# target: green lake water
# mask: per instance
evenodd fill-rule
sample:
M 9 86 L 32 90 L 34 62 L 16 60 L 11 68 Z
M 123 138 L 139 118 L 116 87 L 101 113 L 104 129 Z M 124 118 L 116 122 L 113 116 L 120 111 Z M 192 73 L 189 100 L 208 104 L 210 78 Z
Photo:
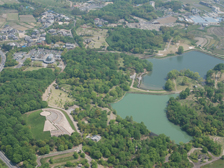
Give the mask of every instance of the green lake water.
M 125 96 L 122 100 L 116 103 L 110 105 L 117 111 L 117 114 L 124 118 L 127 116 L 132 116 L 134 121 L 139 122 L 144 122 L 144 123 L 150 131 L 156 134 L 164 134 L 168 136 L 177 143 L 182 142 L 186 143 L 190 141 L 193 138 L 179 128 L 180 127 L 173 124 L 167 119 L 165 110 L 167 105 L 167 103 L 170 97 L 175 97 L 179 94 L 165 95 L 157 95 L 137 94 L 133 94 L 129 93 L 125 95 Z
M 205 78 L 205 76 L 208 70 L 213 68 L 216 64 L 220 63 L 224 63 L 224 60 L 219 59 L 203 53 L 195 51 L 191 51 L 191 52 L 184 53 L 184 54 L 180 56 L 176 56 L 160 59 L 153 58 L 147 59 L 149 61 L 153 63 L 153 70 L 151 73 L 144 76 L 140 86 L 141 88 L 155 90 L 159 90 L 163 89 L 166 81 L 166 77 L 169 71 L 173 70 L 174 69 L 181 70 L 186 69 L 190 69 L 191 71 L 198 72 L 201 77 Z

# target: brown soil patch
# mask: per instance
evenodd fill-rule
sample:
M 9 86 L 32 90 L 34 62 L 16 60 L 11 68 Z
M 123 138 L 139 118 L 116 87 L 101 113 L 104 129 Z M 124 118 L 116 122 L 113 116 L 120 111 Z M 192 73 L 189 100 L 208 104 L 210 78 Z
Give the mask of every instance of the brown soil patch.
M 156 20 L 157 21 L 161 24 L 172 23 L 176 22 L 177 18 L 170 16 L 168 17 L 167 17 Z

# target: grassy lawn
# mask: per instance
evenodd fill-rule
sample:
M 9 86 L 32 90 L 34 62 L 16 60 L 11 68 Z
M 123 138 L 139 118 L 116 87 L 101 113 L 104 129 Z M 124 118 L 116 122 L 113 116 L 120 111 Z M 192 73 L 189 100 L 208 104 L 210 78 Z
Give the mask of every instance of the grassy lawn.
M 42 140 L 47 139 L 51 137 L 50 135 L 50 131 L 44 132 L 43 131 L 46 118 L 45 117 L 40 115 L 40 114 L 42 111 L 43 110 L 38 110 L 38 111 L 31 113 L 22 115 L 25 120 L 28 126 L 30 127 L 33 137 L 38 140 Z
M 73 130 L 76 131 L 76 129 L 72 121 L 68 115 L 67 113 L 62 110 L 59 111 L 62 111 L 69 123 Z
M 29 67 L 24 70 L 25 71 L 30 71 L 42 69 L 44 67 Z
M 188 87 L 191 89 L 193 86 L 197 84 L 197 81 L 187 77 L 188 79 L 188 84 L 186 85 L 182 85 L 182 83 L 184 76 L 180 76 L 176 79 L 177 89 L 178 90 L 184 90 Z
M 54 88 L 56 87 L 52 87 L 51 90 L 51 94 L 47 101 L 48 101 L 49 104 L 55 106 L 63 108 L 66 101 L 67 102 L 72 102 L 73 100 L 72 98 L 68 97 L 68 93 L 65 92 L 61 90 L 57 89 Z
M 68 156 L 70 157 L 65 157 L 59 158 L 54 160 L 54 163 L 58 163 L 70 161 L 75 159 L 74 158 L 73 156 Z
M 224 166 L 224 160 L 220 159 L 216 161 L 204 166 L 201 167 L 203 168 L 223 168 Z

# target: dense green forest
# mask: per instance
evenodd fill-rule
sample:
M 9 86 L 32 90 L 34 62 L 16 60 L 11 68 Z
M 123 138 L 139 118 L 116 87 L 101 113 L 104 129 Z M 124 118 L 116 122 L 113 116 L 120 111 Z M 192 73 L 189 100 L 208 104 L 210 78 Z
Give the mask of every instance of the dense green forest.
M 21 115 L 26 112 L 33 110 L 42 108 L 47 107 L 47 102 L 42 101 L 41 97 L 43 93 L 49 84 L 54 80 L 55 76 L 51 69 L 43 69 L 36 71 L 29 72 L 24 72 L 20 70 L 16 69 L 6 69 L 1 72 L 0 79 L 0 138 L 0 144 L 1 150 L 5 152 L 8 158 L 14 162 L 17 163 L 21 161 L 28 165 L 36 165 L 36 157 L 34 154 L 34 150 L 31 146 L 30 142 L 32 139 L 32 135 L 28 127 L 26 127 L 22 119 Z
M 170 98 L 167 109 L 167 116 L 170 121 L 179 126 L 189 134 L 199 138 L 203 135 L 213 135 L 224 136 L 224 125 L 223 121 L 224 119 L 223 112 L 224 106 L 223 102 L 224 86 L 223 82 L 218 82 L 215 88 L 215 83 L 213 79 L 212 80 L 212 76 L 219 71 L 223 71 L 224 69 L 224 64 L 217 64 L 213 70 L 208 70 L 206 77 L 206 85 L 202 88 L 195 88 L 190 94 L 189 89 L 187 92 L 186 90 L 181 92 L 180 97 L 174 98 Z M 212 146 L 208 146 L 208 149 L 212 151 L 215 154 L 220 154 L 220 147 L 216 144 L 211 143 Z M 188 99 L 188 104 L 183 100 Z M 192 97 L 188 98 L 189 94 Z
M 62 56 L 63 60 L 68 64 L 63 72 L 59 76 L 56 82 L 60 85 L 65 83 L 71 85 L 72 89 L 71 94 L 76 100 L 75 104 L 81 106 L 73 112 L 74 120 L 78 121 L 78 126 L 84 137 L 89 134 L 95 135 L 98 134 L 102 136 L 102 140 L 97 143 L 85 138 L 82 144 L 83 144 L 83 150 L 93 158 L 97 160 L 100 165 L 119 167 L 121 166 L 132 167 L 140 166 L 151 167 L 155 164 L 166 167 L 185 165 L 185 167 L 191 167 L 191 165 L 187 159 L 187 152 L 190 148 L 186 146 L 183 148 L 177 145 L 164 135 L 152 138 L 149 140 L 140 140 L 141 137 L 148 136 L 150 132 L 143 123 L 137 123 L 132 120 L 132 117 L 127 117 L 123 119 L 117 115 L 116 121 L 111 119 L 108 126 L 108 120 L 107 115 L 112 112 L 116 114 L 107 103 L 112 103 L 116 99 L 123 96 L 125 91 L 128 91 L 130 83 L 130 72 L 143 72 L 144 67 L 150 72 L 152 69 L 152 64 L 146 61 L 124 54 L 100 53 L 90 50 L 85 50 L 76 48 L 76 49 L 68 52 Z M 165 164 L 163 163 L 166 155 L 170 152 L 171 153 L 170 162 Z M 109 112 L 98 107 L 108 107 L 111 111 Z M 101 159 L 102 156 L 109 159 L 107 160 Z M 123 60 L 123 66 L 121 66 L 121 60 Z M 88 122 L 84 122 L 86 119 Z
M 154 8 L 148 3 L 138 7 L 133 7 L 133 4 L 128 1 L 115 1 L 114 4 L 110 4 L 104 7 L 99 10 L 91 11 L 86 15 L 84 17 L 85 20 L 94 20 L 96 17 L 101 18 L 108 21 L 110 23 L 114 23 L 121 19 L 124 19 L 129 22 L 133 22 L 135 21 L 131 15 L 144 18 L 144 19 L 151 20 L 157 18 L 157 16 L 154 12 Z
M 145 30 L 129 28 L 118 28 L 110 29 L 108 32 L 109 36 L 106 40 L 109 45 L 110 46 L 106 49 L 111 50 L 126 51 L 126 52 L 130 51 L 134 53 L 143 53 L 145 49 L 156 50 L 162 48 L 164 44 L 168 41 L 173 37 L 174 41 L 177 41 L 182 36 L 178 31 L 168 27 L 161 27 L 161 32 L 159 32 L 155 30 Z
M 148 72 L 152 70 L 152 64 L 145 60 L 141 60 L 137 58 L 123 54 L 101 53 L 96 52 L 92 50 L 85 50 L 77 48 L 77 49 L 69 51 L 65 54 L 61 56 L 67 65 L 63 73 L 58 76 L 57 82 L 59 86 L 64 83 L 68 84 L 72 86 L 72 90 L 70 94 L 76 99 L 76 104 L 81 106 L 82 108 L 89 109 L 91 104 L 96 104 L 102 107 L 108 107 L 108 103 L 112 102 L 116 99 L 123 96 L 125 91 L 129 91 L 130 81 L 130 73 L 135 71 L 138 73 L 143 72 L 145 68 Z M 120 60 L 122 65 L 123 66 L 118 65 Z

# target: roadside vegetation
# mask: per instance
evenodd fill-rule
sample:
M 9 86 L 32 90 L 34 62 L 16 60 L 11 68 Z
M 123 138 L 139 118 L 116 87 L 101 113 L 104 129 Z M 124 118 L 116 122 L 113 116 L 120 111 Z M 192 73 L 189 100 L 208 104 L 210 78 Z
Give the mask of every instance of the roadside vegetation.
M 3 168 L 8 168 L 4 162 L 0 159 L 0 167 Z

